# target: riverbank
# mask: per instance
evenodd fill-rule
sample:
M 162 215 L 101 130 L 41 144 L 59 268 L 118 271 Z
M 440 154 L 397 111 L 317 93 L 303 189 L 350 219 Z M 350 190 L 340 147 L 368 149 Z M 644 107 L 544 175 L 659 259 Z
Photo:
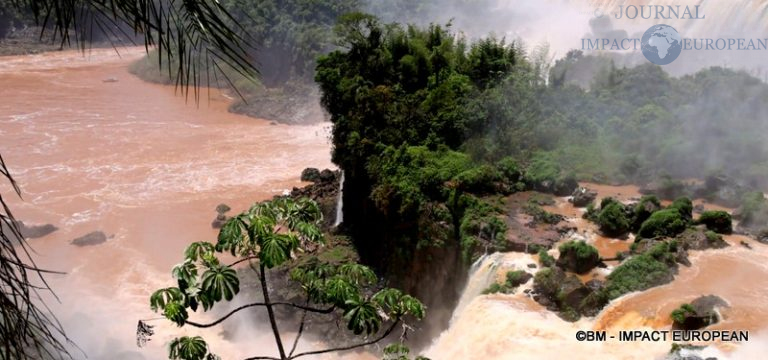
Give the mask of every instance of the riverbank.
M 62 50 L 61 44 L 54 41 L 49 32 L 41 36 L 41 28 L 37 27 L 31 27 L 10 33 L 7 37 L 0 39 L 0 56 L 29 55 Z
M 224 79 L 221 73 L 212 69 L 211 72 L 217 72 L 216 76 L 211 75 L 211 82 L 210 86 L 222 89 L 232 101 L 228 108 L 228 112 L 261 119 L 268 119 L 277 123 L 292 125 L 309 125 L 327 122 L 328 116 L 320 105 L 320 92 L 316 85 L 297 82 L 287 82 L 279 87 L 269 87 L 262 85 L 258 79 L 252 81 L 244 78 L 236 73 L 227 73 L 232 83 Z M 156 51 L 152 51 L 146 56 L 132 63 L 129 67 L 129 71 L 140 79 L 151 83 L 169 85 L 175 84 L 175 79 L 166 72 L 158 68 L 158 59 Z

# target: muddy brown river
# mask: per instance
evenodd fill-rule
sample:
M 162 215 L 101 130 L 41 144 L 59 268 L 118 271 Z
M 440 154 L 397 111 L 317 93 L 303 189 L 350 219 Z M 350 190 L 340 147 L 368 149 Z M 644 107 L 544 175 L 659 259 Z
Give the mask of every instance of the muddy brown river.
M 181 332 L 162 326 L 147 348 L 137 350 L 134 337 L 137 319 L 158 317 L 149 310 L 149 294 L 155 289 L 171 285 L 170 268 L 181 260 L 184 247 L 192 241 L 214 240 L 217 232 L 211 228 L 217 203 L 225 203 L 240 212 L 257 200 L 263 200 L 300 184 L 298 176 L 304 167 L 331 167 L 327 124 L 308 126 L 271 125 L 266 121 L 227 113 L 228 100 L 214 91 L 209 102 L 205 92 L 199 106 L 173 92 L 175 88 L 145 83 L 127 72 L 127 64 L 143 55 L 143 49 L 121 49 L 119 57 L 112 49 L 94 50 L 86 55 L 73 51 L 0 59 L 0 150 L 23 191 L 23 200 L 9 196 L 11 208 L 18 219 L 34 224 L 51 223 L 61 229 L 45 237 L 31 240 L 39 266 L 69 273 L 65 276 L 48 277 L 62 302 L 48 301 L 72 337 L 91 359 L 164 359 L 167 337 Z M 228 360 L 258 354 L 258 346 L 239 346 L 238 353 L 231 353 L 221 333 L 211 332 L 201 334 L 221 342 L 215 351 Z M 102 231 L 111 237 L 106 243 L 89 247 L 72 246 L 69 241 L 93 231 Z M 0 191 L 10 195 L 9 188 L 3 183 Z M 116 82 L 102 81 L 114 77 Z

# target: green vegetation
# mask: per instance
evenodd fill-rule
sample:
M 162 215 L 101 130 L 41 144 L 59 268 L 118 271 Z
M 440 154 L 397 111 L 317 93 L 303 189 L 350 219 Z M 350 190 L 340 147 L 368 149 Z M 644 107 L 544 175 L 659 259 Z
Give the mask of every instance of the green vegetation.
M 683 232 L 687 226 L 687 222 L 681 214 L 679 210 L 674 208 L 669 208 L 653 213 L 642 225 L 637 235 L 643 238 L 666 237 L 673 237 Z
M 670 316 L 673 321 L 678 324 L 683 324 L 685 321 L 687 316 L 692 315 L 696 315 L 696 311 L 691 304 L 682 304 L 679 308 L 672 311 Z
M 617 201 L 611 198 L 604 198 L 601 203 L 601 208 L 599 213 L 597 216 L 597 223 L 603 233 L 609 236 L 620 236 L 626 234 L 630 229 L 630 223 L 627 217 L 624 205 Z
M 763 193 L 761 192 L 749 192 L 744 195 L 742 199 L 742 204 L 739 210 L 741 212 L 740 216 L 741 224 L 747 227 L 758 227 L 763 226 L 768 219 L 768 204 Z
M 676 209 L 680 214 L 683 219 L 688 222 L 692 221 L 693 211 L 693 206 L 692 201 L 686 197 L 682 197 L 675 200 L 667 209 Z
M 671 244 L 666 242 L 662 242 L 655 245 L 648 251 L 642 254 L 634 256 L 623 262 L 607 277 L 607 281 L 603 290 L 608 298 L 612 300 L 630 292 L 644 290 L 671 281 L 673 274 L 673 267 L 675 263 L 673 252 L 675 247 Z
M 150 299 L 151 308 L 178 326 L 208 327 L 215 326 L 241 310 L 253 307 L 264 308 L 267 312 L 281 360 L 302 357 L 310 353 L 284 348 L 283 335 L 279 333 L 274 307 L 287 306 L 306 313 L 326 314 L 344 321 L 350 332 L 372 338 L 346 349 L 360 347 L 383 340 L 406 318 L 420 319 L 424 317 L 424 307 L 417 299 L 392 288 L 376 289 L 377 278 L 371 269 L 360 264 L 345 262 L 323 262 L 317 258 L 294 265 L 290 273 L 290 279 L 300 284 L 305 300 L 294 303 L 275 302 L 270 299 L 273 295 L 269 290 L 268 269 L 291 265 L 295 255 L 308 246 L 322 243 L 324 238 L 318 227 L 322 216 L 317 204 L 309 200 L 296 201 L 282 198 L 258 204 L 228 221 L 220 231 L 217 243 L 197 242 L 190 244 L 184 253 L 184 261 L 174 267 L 172 273 L 179 286 L 160 289 L 153 293 Z M 261 286 L 263 300 L 239 307 L 227 315 L 210 323 L 203 324 L 190 320 L 190 312 L 209 311 L 222 301 L 232 301 L 240 292 L 240 277 L 233 265 L 247 262 Z M 203 338 L 185 336 L 171 340 L 169 356 L 174 359 L 193 360 L 213 359 L 217 358 Z M 230 265 L 222 264 L 216 254 L 226 252 L 239 259 Z M 314 353 L 327 353 L 343 350 L 334 347 Z M 139 330 L 150 328 L 145 322 L 140 321 Z M 301 329 L 293 342 L 298 342 L 302 334 Z M 302 330 L 306 317 L 302 316 L 301 325 Z
M 732 233 L 733 229 L 732 223 L 732 219 L 731 215 L 727 212 L 723 211 L 706 211 L 702 213 L 697 221 L 697 223 L 706 225 L 707 229 L 711 230 L 718 233 L 724 234 L 728 234 Z
M 562 272 L 549 267 L 545 267 L 537 272 L 534 277 L 534 287 L 537 293 L 550 297 L 554 297 L 558 294 L 562 280 Z
M 568 270 L 581 274 L 587 273 L 599 263 L 600 257 L 597 249 L 583 241 L 569 241 L 559 246 L 560 255 L 557 262 L 558 265 Z
M 644 195 L 641 199 L 636 205 L 634 211 L 634 217 L 632 223 L 632 230 L 636 232 L 639 230 L 643 222 L 644 222 L 655 212 L 661 209 L 661 204 L 658 198 L 654 195 Z
M 527 282 L 532 276 L 526 272 L 521 270 L 516 270 L 514 271 L 508 271 L 506 274 L 506 278 L 505 282 L 501 284 L 497 283 L 492 284 L 490 287 L 483 291 L 483 294 L 489 294 L 502 293 L 509 294 L 514 293 L 515 289 L 521 285 Z
M 546 250 L 547 249 L 542 249 L 538 252 L 539 262 L 542 267 L 551 267 L 555 265 L 555 258 L 550 255 L 549 254 Z
M 526 214 L 532 216 L 534 223 L 557 224 L 563 221 L 563 216 L 551 213 L 545 210 L 539 205 L 532 201 L 530 201 L 524 205 L 522 209 Z

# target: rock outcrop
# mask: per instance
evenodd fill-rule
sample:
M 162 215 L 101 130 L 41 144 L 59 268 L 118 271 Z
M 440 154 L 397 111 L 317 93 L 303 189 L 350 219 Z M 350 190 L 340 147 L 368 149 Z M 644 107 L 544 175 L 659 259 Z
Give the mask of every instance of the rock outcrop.
M 583 187 L 578 187 L 572 194 L 570 201 L 575 207 L 585 207 L 591 203 L 593 203 L 597 197 L 597 192 Z
M 697 298 L 689 304 L 685 304 L 672 313 L 673 323 L 673 329 L 688 330 L 697 330 L 719 322 L 719 316 L 716 311 L 717 308 L 730 306 L 721 298 L 714 295 L 708 295 Z
M 226 222 L 231 218 L 225 214 L 231 210 L 231 209 L 228 205 L 224 204 L 220 204 L 216 207 L 217 217 L 213 220 L 211 224 L 214 229 L 219 229 L 223 227 Z
M 106 242 L 108 238 L 102 231 L 95 231 L 75 239 L 71 241 L 72 245 L 80 246 L 80 247 L 97 245 Z

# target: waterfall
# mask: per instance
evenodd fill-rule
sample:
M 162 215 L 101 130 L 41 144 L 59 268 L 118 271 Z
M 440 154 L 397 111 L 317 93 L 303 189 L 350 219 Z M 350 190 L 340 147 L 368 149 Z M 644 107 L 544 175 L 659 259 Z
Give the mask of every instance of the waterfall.
M 338 195 L 337 198 L 336 216 L 335 218 L 334 227 L 338 227 L 343 221 L 343 189 L 345 177 L 344 176 L 344 171 L 342 170 L 340 178 Z

